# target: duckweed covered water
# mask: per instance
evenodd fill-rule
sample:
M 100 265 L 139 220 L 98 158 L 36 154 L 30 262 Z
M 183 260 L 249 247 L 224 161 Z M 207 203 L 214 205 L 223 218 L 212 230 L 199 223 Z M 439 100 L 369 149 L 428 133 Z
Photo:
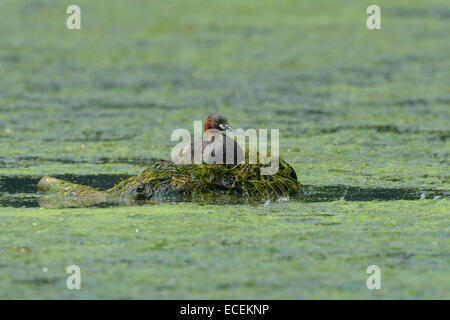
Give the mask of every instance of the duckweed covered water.
M 264 206 L 177 204 L 162 204 L 149 207 L 128 207 L 97 209 L 64 209 L 50 210 L 6 208 L 2 210 L 0 241 L 2 245 L 0 268 L 2 298 L 115 298 L 194 299 L 287 298 L 415 298 L 446 297 L 450 283 L 448 275 L 448 233 L 441 227 L 447 220 L 449 201 L 445 199 L 440 201 L 427 200 L 419 201 L 359 202 L 340 202 L 315 203 L 279 202 Z M 66 266 L 77 263 L 82 269 L 82 290 L 66 290 Z M 368 290 L 366 286 L 366 267 L 372 264 L 378 264 L 382 270 L 382 290 Z M 49 272 L 41 271 L 45 266 Z
M 82 9 L 82 31 L 70 31 L 65 28 L 66 4 L 51 0 L 28 1 L 2 0 L 0 30 L 9 30 L 0 40 L 0 298 L 402 298 L 450 298 L 448 213 L 449 203 L 449 78 L 450 45 L 448 33 L 450 10 L 446 1 L 378 1 L 382 11 L 382 31 L 368 31 L 365 25 L 367 3 L 359 1 L 209 1 L 144 2 L 140 1 L 76 1 Z M 170 156 L 172 130 L 178 127 L 193 130 L 193 120 L 202 120 L 213 111 L 225 114 L 234 128 L 279 128 L 281 153 L 308 190 L 298 198 L 258 203 L 178 203 L 134 205 L 110 203 L 82 209 L 70 199 L 45 198 L 34 188 L 39 178 L 46 175 L 105 189 Z M 77 263 L 83 271 L 83 289 L 76 292 L 65 289 L 66 266 Z M 382 268 L 382 290 L 366 289 L 366 267 L 375 263 Z

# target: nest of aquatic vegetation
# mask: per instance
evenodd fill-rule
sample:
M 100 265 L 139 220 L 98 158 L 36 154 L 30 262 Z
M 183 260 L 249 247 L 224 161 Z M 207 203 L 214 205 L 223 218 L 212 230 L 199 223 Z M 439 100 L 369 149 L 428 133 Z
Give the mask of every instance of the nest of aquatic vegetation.
M 107 192 L 136 200 L 154 200 L 172 198 L 190 199 L 199 196 L 203 197 L 207 196 L 228 195 L 245 196 L 259 198 L 269 198 L 279 196 L 291 196 L 299 193 L 302 188 L 292 167 L 280 158 L 279 171 L 273 175 L 261 175 L 262 164 L 242 164 L 234 166 L 229 166 L 217 164 L 207 165 L 198 165 L 194 164 L 184 165 L 177 165 L 167 161 L 162 161 L 151 168 L 146 169 L 139 175 L 123 181 Z
M 46 176 L 41 179 L 37 186 L 39 192 L 58 194 L 64 197 L 75 198 L 89 205 L 120 201 L 119 199 L 135 201 L 146 200 L 155 201 L 180 201 L 199 200 L 230 203 L 234 199 L 241 202 L 243 196 L 252 201 L 278 197 L 287 197 L 299 194 L 303 187 L 298 181 L 294 169 L 280 158 L 278 172 L 273 175 L 261 175 L 261 169 L 266 165 L 260 164 L 250 164 L 246 163 L 234 166 L 217 164 L 207 165 L 176 165 L 171 162 L 162 160 L 157 164 L 143 171 L 137 176 L 124 180 L 109 190 L 103 191 L 87 186 L 80 185 Z

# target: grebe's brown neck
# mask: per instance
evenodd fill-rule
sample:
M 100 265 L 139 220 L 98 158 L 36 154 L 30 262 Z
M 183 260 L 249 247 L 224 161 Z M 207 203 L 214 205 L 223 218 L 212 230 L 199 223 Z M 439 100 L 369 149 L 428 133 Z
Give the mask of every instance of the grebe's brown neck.
M 217 122 L 216 122 L 210 118 L 208 117 L 205 122 L 204 125 L 204 131 L 206 132 L 210 129 L 218 129 L 219 131 L 218 125 L 217 127 Z
M 208 141 L 212 141 L 215 136 L 220 133 L 223 134 L 218 127 L 216 123 L 212 120 L 208 118 L 205 123 L 204 126 L 205 135 L 207 140 Z

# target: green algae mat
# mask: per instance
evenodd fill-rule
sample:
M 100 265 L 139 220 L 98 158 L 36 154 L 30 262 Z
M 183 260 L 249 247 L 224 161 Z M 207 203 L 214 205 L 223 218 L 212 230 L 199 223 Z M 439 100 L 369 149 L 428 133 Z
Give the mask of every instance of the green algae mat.
M 276 299 L 359 298 L 379 299 L 450 298 L 449 252 L 450 144 L 450 42 L 448 37 L 450 10 L 449 1 L 376 1 L 381 8 L 382 30 L 367 30 L 367 1 L 208 1 L 76 1 L 82 12 L 82 30 L 66 29 L 66 3 L 54 0 L 2 0 L 0 15 L 0 271 L 0 298 L 57 299 L 153 298 Z M 203 120 L 211 112 L 224 113 L 235 128 L 276 128 L 280 130 L 280 155 L 293 167 L 304 189 L 297 197 L 248 201 L 217 201 L 81 204 L 73 199 L 39 194 L 36 186 L 41 177 L 49 176 L 105 191 L 155 165 L 161 159 L 170 160 L 172 130 L 180 127 L 193 131 L 193 120 Z M 81 270 L 81 290 L 68 290 L 66 269 L 75 264 Z M 381 289 L 368 290 L 368 266 L 377 265 L 381 271 Z
M 374 298 L 448 298 L 450 280 L 448 276 L 449 248 L 448 230 L 442 229 L 447 220 L 449 201 L 445 199 L 437 202 L 433 200 L 359 203 L 354 202 L 301 203 L 281 202 L 266 206 L 253 207 L 241 206 L 218 206 L 190 204 L 179 205 L 165 204 L 148 207 L 124 207 L 120 208 L 48 210 L 11 208 L 2 210 L 0 239 L 2 246 L 0 265 L 1 298 L 71 298 L 75 299 L 106 298 L 198 299 L 295 298 Z M 374 263 L 382 269 L 380 290 L 368 290 L 366 286 L 366 268 Z M 81 270 L 81 290 L 67 290 L 66 285 L 68 265 L 78 265 Z

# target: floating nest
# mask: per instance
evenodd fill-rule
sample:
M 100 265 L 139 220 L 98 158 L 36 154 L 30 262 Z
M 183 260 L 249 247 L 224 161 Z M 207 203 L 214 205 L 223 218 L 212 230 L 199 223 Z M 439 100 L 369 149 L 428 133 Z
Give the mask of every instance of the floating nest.
M 278 197 L 288 197 L 298 194 L 303 186 L 298 182 L 296 174 L 293 168 L 280 158 L 278 173 L 271 175 L 261 175 L 262 164 L 242 164 L 234 166 L 217 164 L 207 165 L 198 165 L 194 164 L 184 165 L 176 165 L 168 161 L 161 161 L 152 167 L 145 170 L 137 176 L 126 179 L 107 191 L 102 191 L 92 188 L 49 177 L 42 178 L 37 187 L 40 191 L 56 193 L 67 196 L 97 199 L 101 202 L 120 199 L 136 201 L 143 200 L 173 200 L 184 201 L 198 198 L 205 199 L 213 199 L 218 196 L 227 196 L 248 197 L 256 199 L 264 199 Z
M 197 195 L 214 195 L 221 194 L 257 197 L 289 196 L 297 194 L 301 188 L 293 168 L 281 160 L 278 173 L 274 175 L 260 175 L 261 164 L 243 164 L 231 167 L 218 164 L 206 165 L 175 165 L 170 162 L 162 161 L 152 168 L 147 169 L 137 176 L 124 181 L 109 190 L 110 193 L 117 194 L 139 200 L 159 199 L 169 197 L 183 197 L 187 198 Z

